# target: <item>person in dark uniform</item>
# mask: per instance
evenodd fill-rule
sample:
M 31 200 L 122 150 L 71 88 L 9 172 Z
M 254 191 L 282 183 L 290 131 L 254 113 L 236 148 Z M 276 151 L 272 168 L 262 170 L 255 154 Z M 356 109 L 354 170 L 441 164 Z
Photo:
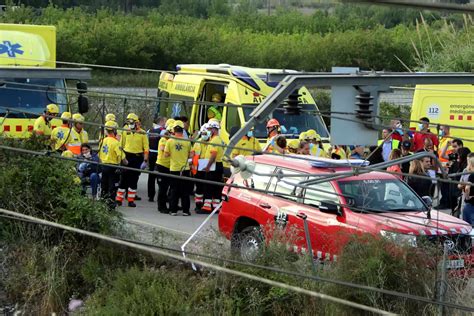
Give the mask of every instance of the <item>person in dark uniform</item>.
M 149 140 L 149 162 L 148 166 L 150 171 L 155 171 L 158 154 L 158 146 L 160 138 L 161 132 L 165 130 L 166 117 L 155 117 L 153 124 L 153 128 L 149 129 L 147 132 Z M 152 174 L 148 174 L 148 179 L 147 188 L 148 198 L 149 202 L 154 202 L 154 199 L 156 191 L 156 175 Z

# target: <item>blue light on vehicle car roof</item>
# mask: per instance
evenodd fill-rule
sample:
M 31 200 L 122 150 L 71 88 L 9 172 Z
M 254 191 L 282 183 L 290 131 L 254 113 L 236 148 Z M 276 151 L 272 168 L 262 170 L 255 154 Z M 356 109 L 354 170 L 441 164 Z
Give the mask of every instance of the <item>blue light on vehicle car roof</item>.
M 309 158 L 311 159 L 310 163 L 312 167 L 317 168 L 328 168 L 341 167 L 362 166 L 368 166 L 369 162 L 365 160 L 361 159 L 352 159 L 338 160 L 326 158 L 315 157 L 313 158 Z

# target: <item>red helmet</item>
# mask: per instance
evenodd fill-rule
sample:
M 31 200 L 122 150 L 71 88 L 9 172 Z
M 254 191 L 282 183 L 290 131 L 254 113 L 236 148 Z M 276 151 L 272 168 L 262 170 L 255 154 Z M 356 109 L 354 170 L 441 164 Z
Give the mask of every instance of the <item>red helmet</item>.
M 274 119 L 270 119 L 267 123 L 266 128 L 277 127 L 275 126 L 280 126 L 280 122 L 279 124 L 278 120 Z

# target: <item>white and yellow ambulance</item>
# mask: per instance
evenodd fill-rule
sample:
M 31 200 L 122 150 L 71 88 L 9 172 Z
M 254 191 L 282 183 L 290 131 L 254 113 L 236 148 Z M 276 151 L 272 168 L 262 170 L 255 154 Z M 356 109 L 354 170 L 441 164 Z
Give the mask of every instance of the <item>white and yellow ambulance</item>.
M 26 138 L 31 134 L 35 119 L 42 114 L 48 104 L 53 103 L 58 105 L 61 111 L 77 112 L 71 106 L 66 88 L 66 79 L 84 80 L 91 79 L 90 69 L 84 68 L 69 69 L 65 68 L 56 68 L 56 30 L 54 26 L 46 26 L 15 24 L 0 24 L 0 137 Z M 59 126 L 62 122 L 58 119 L 53 119 L 51 123 L 52 127 Z
M 416 85 L 411 113 L 411 120 L 416 121 L 423 117 L 428 117 L 433 127 L 444 124 L 471 128 L 472 129 L 452 128 L 450 130 L 451 136 L 461 138 L 465 147 L 469 147 L 474 152 L 474 85 Z M 417 122 L 411 122 L 410 127 L 413 129 L 417 127 Z M 436 133 L 435 127 L 431 130 Z
M 185 116 L 189 118 L 191 132 L 198 130 L 208 119 L 208 108 L 213 107 L 217 108 L 221 115 L 221 136 L 226 143 L 232 135 L 249 119 L 250 114 L 273 90 L 279 82 L 272 82 L 267 79 L 269 73 L 291 73 L 292 71 L 276 69 L 262 69 L 233 66 L 226 64 L 211 65 L 201 64 L 190 64 L 188 65 L 177 65 L 177 74 L 167 73 L 161 73 L 158 89 L 159 102 L 157 108 L 158 115 L 169 117 Z M 316 130 L 324 142 L 328 142 L 329 136 L 328 130 L 321 116 L 314 114 L 319 110 L 311 94 L 307 88 L 303 87 L 298 91 L 300 105 L 303 109 L 299 115 L 286 115 L 283 108 L 284 104 L 274 111 L 271 118 L 276 118 L 282 126 L 283 131 L 287 138 L 298 138 L 299 134 L 310 129 Z M 255 127 L 254 135 L 260 139 L 267 139 L 265 123 L 261 123 Z M 212 97 L 217 94 L 221 97 L 221 102 L 212 104 Z

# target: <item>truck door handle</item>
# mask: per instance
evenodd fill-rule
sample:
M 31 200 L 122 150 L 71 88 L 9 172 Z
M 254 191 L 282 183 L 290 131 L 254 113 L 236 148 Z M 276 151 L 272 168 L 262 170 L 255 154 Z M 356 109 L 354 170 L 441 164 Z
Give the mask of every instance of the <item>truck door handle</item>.
M 263 203 L 259 204 L 259 206 L 266 209 L 270 209 L 271 207 L 271 205 L 267 203 Z

